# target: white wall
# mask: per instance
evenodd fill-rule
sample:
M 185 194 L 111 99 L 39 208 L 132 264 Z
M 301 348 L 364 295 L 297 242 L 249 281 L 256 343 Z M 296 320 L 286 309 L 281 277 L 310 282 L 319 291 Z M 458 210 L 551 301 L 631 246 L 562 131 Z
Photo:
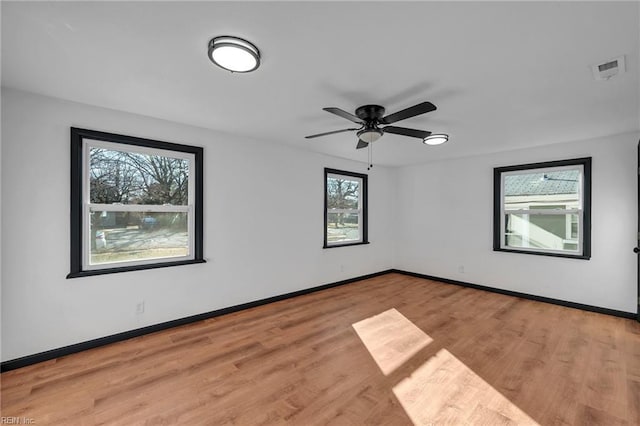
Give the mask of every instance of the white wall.
M 203 129 L 106 109 L 59 100 L 2 88 L 2 143 L 1 147 L 2 235 L 2 361 L 149 325 L 388 269 L 399 269 L 628 312 L 636 312 L 636 257 L 631 251 L 636 243 L 636 147 L 640 134 L 625 135 L 395 169 L 377 166 L 367 172 L 366 165 L 264 142 L 247 140 Z M 205 147 L 205 255 L 209 263 L 65 280 L 69 265 L 69 128 L 73 126 Z M 593 156 L 592 259 L 588 261 L 497 252 L 492 252 L 492 167 L 585 156 Z M 371 245 L 323 250 L 323 167 L 341 169 L 369 173 L 369 226 Z M 144 299 L 146 313 L 135 315 L 136 304 Z
M 392 239 L 391 228 L 394 170 L 378 166 L 368 172 L 363 164 L 258 141 L 251 141 L 202 129 L 136 115 L 49 98 L 2 88 L 2 361 L 145 326 L 388 269 L 392 266 Z M 204 250 L 209 263 L 72 279 L 64 279 L 69 270 L 69 216 L 70 130 L 71 126 L 205 147 L 205 227 Z M 323 167 L 369 173 L 369 245 L 323 250 Z M 135 315 L 136 304 L 144 299 L 146 309 L 143 315 Z
M 403 270 L 584 304 L 636 313 L 636 255 L 631 251 L 636 244 L 637 217 L 637 145 L 640 134 L 628 134 L 598 139 L 581 141 L 402 168 L 397 175 L 396 211 L 397 235 L 394 252 L 394 267 Z M 493 167 L 584 157 L 592 156 L 592 257 L 589 261 L 500 252 L 492 251 L 493 189 Z

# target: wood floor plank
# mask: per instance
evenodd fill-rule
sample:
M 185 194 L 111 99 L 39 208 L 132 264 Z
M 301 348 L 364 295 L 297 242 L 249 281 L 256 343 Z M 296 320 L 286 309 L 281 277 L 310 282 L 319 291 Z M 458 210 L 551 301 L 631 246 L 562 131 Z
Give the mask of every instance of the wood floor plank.
M 565 425 L 635 425 L 640 423 L 640 323 L 394 273 L 190 324 L 1 374 L 2 416 L 30 417 L 37 425 L 152 425 L 175 424 L 301 425 L 520 424 Z M 379 324 L 380 314 L 393 310 L 397 324 Z M 394 366 L 382 372 L 369 348 Z M 354 328 L 357 324 L 372 325 L 363 342 Z M 415 337 L 402 336 L 403 330 Z

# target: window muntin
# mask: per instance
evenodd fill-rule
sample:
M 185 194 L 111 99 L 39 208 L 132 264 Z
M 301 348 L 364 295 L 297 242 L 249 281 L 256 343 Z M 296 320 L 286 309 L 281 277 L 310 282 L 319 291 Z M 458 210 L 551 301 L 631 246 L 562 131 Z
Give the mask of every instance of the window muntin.
M 367 243 L 367 175 L 329 169 L 325 169 L 325 217 L 324 248 Z
M 72 167 L 71 270 L 70 277 L 200 262 L 204 262 L 202 255 L 202 148 L 72 128 Z
M 579 159 L 494 169 L 495 189 L 494 250 L 517 251 L 527 253 L 583 258 L 590 258 L 590 159 Z

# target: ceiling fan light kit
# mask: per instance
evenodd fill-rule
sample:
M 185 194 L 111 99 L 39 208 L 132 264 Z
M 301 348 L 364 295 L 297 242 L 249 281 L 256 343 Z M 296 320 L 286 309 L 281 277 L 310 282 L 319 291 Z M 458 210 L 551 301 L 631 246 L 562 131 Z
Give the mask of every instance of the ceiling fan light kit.
M 357 137 L 358 135 L 359 139 L 367 143 L 371 143 L 376 141 L 377 140 L 381 137 L 383 133 L 380 129 L 370 128 L 366 128 L 357 132 Z
M 234 36 L 219 36 L 210 40 L 208 50 L 209 59 L 216 65 L 233 73 L 247 73 L 256 70 L 260 64 L 260 53 L 257 47 L 248 41 Z

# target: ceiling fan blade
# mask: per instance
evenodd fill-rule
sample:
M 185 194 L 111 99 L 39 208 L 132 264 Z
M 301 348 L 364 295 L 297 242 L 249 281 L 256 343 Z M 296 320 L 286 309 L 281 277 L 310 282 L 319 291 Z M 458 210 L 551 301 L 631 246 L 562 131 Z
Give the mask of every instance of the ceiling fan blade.
M 381 124 L 389 124 L 412 117 L 436 110 L 436 106 L 430 102 L 423 102 L 413 106 L 389 115 L 383 117 L 380 121 Z
M 357 128 L 348 128 L 350 129 L 345 129 L 333 131 L 317 134 L 306 136 L 305 137 L 305 138 L 310 139 L 323 136 L 345 132 L 350 131 L 360 130 Z
M 389 133 L 418 138 L 423 139 L 429 136 L 433 132 L 420 130 L 401 127 L 391 126 L 387 126 L 381 129 L 386 133 Z
M 360 139 L 359 139 L 357 144 L 356 149 L 360 149 L 365 148 L 368 146 L 368 143 Z
M 358 117 L 337 107 L 325 107 L 327 108 L 323 108 L 323 110 L 334 114 L 358 124 L 363 124 L 363 121 Z

